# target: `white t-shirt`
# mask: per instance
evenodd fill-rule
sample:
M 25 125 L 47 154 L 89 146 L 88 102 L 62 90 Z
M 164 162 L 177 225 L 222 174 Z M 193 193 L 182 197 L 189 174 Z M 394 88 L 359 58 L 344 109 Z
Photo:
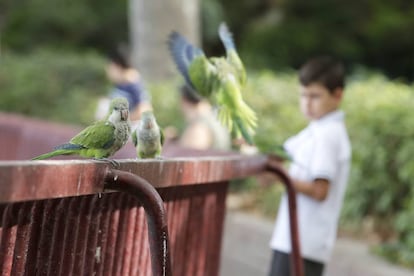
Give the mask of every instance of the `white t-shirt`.
M 299 232 L 299 237 L 302 257 L 324 263 L 329 260 L 336 238 L 338 221 L 348 178 L 351 155 L 351 147 L 344 121 L 344 113 L 338 110 L 328 114 L 317 120 L 312 122 L 298 134 L 288 139 L 284 146 L 293 159 L 289 172 L 290 177 L 305 181 L 311 181 L 320 178 L 329 180 L 329 192 L 325 200 L 321 202 L 303 194 L 297 193 L 297 209 Z M 291 252 L 291 242 L 287 195 L 284 194 L 281 201 L 273 234 L 270 244 L 272 248 L 287 253 Z

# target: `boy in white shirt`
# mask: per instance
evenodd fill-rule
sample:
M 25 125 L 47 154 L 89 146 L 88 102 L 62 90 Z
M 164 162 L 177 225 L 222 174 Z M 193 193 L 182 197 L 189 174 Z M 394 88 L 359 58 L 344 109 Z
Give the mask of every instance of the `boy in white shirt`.
M 346 128 L 344 122 L 344 113 L 339 108 L 342 98 L 344 86 L 344 68 L 342 64 L 329 57 L 320 57 L 312 59 L 302 66 L 299 73 L 300 87 L 300 109 L 310 122 L 308 126 L 298 134 L 288 139 L 284 146 L 293 159 L 289 172 L 294 187 L 297 193 L 297 210 L 301 251 L 304 266 L 305 276 L 322 275 L 325 264 L 329 260 L 336 238 L 337 226 L 348 177 L 351 155 L 351 148 Z M 288 196 L 284 195 L 279 207 L 278 215 L 270 245 L 273 251 L 273 256 L 269 276 L 290 276 L 290 262 L 291 242 L 287 200 Z

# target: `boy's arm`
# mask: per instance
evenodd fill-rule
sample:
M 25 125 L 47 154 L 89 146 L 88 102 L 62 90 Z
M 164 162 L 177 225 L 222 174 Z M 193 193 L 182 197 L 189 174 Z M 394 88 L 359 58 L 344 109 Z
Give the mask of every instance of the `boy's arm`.
M 318 201 L 322 201 L 325 200 L 328 194 L 329 190 L 329 181 L 326 179 L 320 179 L 318 178 L 311 182 L 299 180 L 297 179 L 292 179 L 292 183 L 297 193 L 298 192 L 308 196 Z
M 294 188 L 296 192 L 301 193 L 310 197 L 318 201 L 321 201 L 325 200 L 328 194 L 330 186 L 329 185 L 330 183 L 328 179 L 318 178 L 311 182 L 307 181 L 300 180 L 293 178 L 291 178 L 292 183 Z M 275 166 L 280 166 L 280 161 L 276 158 L 271 156 L 269 159 L 269 163 Z M 288 173 L 286 170 L 285 172 L 287 175 Z
M 137 107 L 133 110 L 131 111 L 130 116 L 130 120 L 133 121 L 139 120 L 141 118 L 141 114 L 145 111 L 151 111 L 152 109 L 152 107 L 150 103 L 148 102 L 141 102 L 141 103 L 137 105 Z

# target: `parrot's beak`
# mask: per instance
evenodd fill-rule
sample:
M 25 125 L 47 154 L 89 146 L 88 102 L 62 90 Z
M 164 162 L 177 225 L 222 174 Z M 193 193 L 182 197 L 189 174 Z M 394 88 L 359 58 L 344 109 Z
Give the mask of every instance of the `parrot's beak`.
M 129 111 L 126 109 L 124 109 L 120 111 L 121 115 L 121 119 L 124 121 L 125 121 L 127 120 L 129 115 Z

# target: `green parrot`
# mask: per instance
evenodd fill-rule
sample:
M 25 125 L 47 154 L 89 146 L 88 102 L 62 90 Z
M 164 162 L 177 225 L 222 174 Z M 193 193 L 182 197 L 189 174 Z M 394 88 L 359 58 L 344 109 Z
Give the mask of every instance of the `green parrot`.
M 35 157 L 31 160 L 41 160 L 60 155 L 77 155 L 89 158 L 104 159 L 110 157 L 122 147 L 127 141 L 131 132 L 131 128 L 129 118 L 128 101 L 124 98 L 114 98 L 111 102 L 108 113 L 104 119 L 96 122 L 83 130 L 75 136 L 67 143 L 58 146 L 54 148 L 54 151 Z
M 202 50 L 192 45 L 181 35 L 177 32 L 172 32 L 169 37 L 168 43 L 170 52 L 175 63 L 178 69 L 183 76 L 188 86 L 191 87 L 194 93 L 198 93 L 212 102 L 212 104 L 218 106 L 218 117 L 221 123 L 231 131 L 232 136 L 238 138 L 242 136 L 248 144 L 253 144 L 252 134 L 254 135 L 257 122 L 257 118 L 255 113 L 244 101 L 242 97 L 242 90 L 245 85 L 247 77 L 243 64 L 237 53 L 232 36 L 225 23 L 221 23 L 219 27 L 219 36 L 226 50 L 226 57 L 215 57 L 207 58 Z
M 146 111 L 142 113 L 137 129 L 132 133 L 132 140 L 137 152 L 137 157 L 142 159 L 151 158 L 159 158 L 161 153 L 164 140 L 164 136 L 162 131 L 158 125 L 155 118 L 154 114 L 150 111 Z

